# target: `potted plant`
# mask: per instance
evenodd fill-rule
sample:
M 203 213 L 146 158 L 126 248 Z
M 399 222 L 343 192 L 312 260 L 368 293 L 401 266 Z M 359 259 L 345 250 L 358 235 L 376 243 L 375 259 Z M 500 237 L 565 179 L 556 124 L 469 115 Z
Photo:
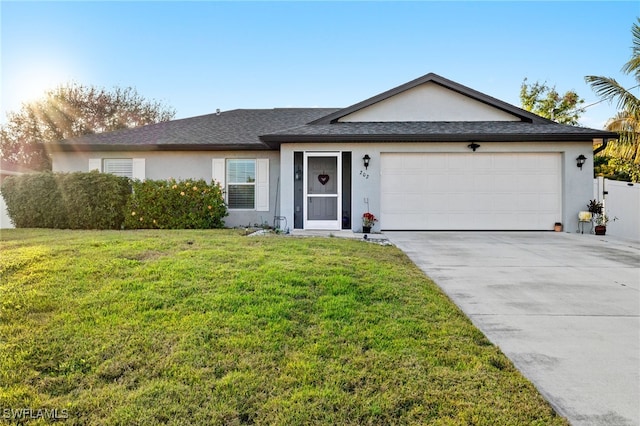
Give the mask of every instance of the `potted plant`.
M 378 220 L 372 213 L 368 212 L 367 212 L 362 215 L 363 224 L 363 233 L 370 233 L 371 229 Z
M 606 225 L 609 221 L 613 221 L 617 220 L 617 217 L 615 217 L 611 218 L 604 213 L 599 213 L 601 214 L 597 214 L 594 218 L 595 226 L 594 231 L 596 235 L 605 235 L 606 233 Z
M 588 210 L 594 217 L 597 215 L 601 215 L 603 210 L 603 206 L 602 202 L 598 202 L 597 200 L 593 199 L 587 204 Z
M 598 201 L 594 199 L 587 204 L 588 210 L 592 215 L 592 219 L 595 226 L 593 229 L 596 235 L 606 235 L 606 224 L 610 221 L 614 221 L 618 219 L 615 217 L 611 218 L 605 213 L 603 203 Z

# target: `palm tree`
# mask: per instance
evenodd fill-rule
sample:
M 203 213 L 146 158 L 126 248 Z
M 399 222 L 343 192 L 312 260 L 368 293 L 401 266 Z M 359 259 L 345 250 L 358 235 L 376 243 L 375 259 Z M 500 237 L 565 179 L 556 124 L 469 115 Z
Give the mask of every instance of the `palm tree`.
M 640 85 L 640 17 L 632 27 L 632 57 L 622 68 L 622 72 L 628 75 L 633 74 L 639 84 L 629 89 L 624 88 L 615 79 L 601 76 L 586 76 L 585 81 L 590 84 L 595 93 L 604 100 L 617 101 L 618 114 L 607 122 L 606 126 L 607 130 L 619 132 L 621 136 L 617 142 L 609 145 L 603 154 L 616 157 L 640 165 L 640 100 L 630 91 Z
M 639 141 L 640 129 L 640 121 L 637 114 L 635 115 L 629 111 L 624 110 L 617 113 L 613 118 L 609 119 L 606 125 L 606 130 L 617 132 L 621 135 L 617 143 L 610 143 L 603 152 L 603 155 L 613 157 L 630 160 L 637 164 L 640 164 L 640 145 Z

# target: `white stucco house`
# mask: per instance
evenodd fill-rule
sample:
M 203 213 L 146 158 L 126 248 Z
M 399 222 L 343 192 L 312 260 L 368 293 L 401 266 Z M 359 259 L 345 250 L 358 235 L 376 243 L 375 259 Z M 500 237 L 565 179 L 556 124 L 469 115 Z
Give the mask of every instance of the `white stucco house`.
M 432 73 L 345 108 L 303 108 L 239 109 L 62 141 L 52 146 L 53 170 L 61 172 L 99 170 L 141 179 L 194 178 L 219 181 L 224 188 L 230 213 L 225 222 L 229 227 L 266 223 L 289 229 L 362 230 L 362 214 L 369 211 L 379 219 L 373 230 L 553 230 L 555 222 L 562 222 L 567 230 L 577 228 L 577 214 L 593 196 L 593 139 L 617 139 L 616 133 L 558 124 Z M 586 157 L 584 164 L 578 165 L 579 156 Z

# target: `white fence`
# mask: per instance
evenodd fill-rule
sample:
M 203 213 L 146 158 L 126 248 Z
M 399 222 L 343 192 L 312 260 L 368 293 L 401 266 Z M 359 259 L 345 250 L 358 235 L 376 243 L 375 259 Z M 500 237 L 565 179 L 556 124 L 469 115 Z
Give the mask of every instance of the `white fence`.
M 4 199 L 0 194 L 0 229 L 4 229 L 13 228 L 13 224 L 10 219 L 6 210 L 5 201 L 4 203 Z
M 594 198 L 603 202 L 606 214 L 611 218 L 618 218 L 614 221 L 610 221 L 607 225 L 607 235 L 638 241 L 640 241 L 640 184 L 609 180 L 599 177 L 594 180 Z

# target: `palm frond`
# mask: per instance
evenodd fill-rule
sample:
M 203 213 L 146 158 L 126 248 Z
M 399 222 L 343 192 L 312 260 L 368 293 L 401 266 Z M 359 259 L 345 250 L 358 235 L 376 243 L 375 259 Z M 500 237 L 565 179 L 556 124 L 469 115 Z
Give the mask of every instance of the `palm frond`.
M 625 111 L 620 111 L 615 116 L 608 120 L 605 126 L 606 130 L 622 133 L 623 132 L 631 132 L 640 133 L 640 122 L 637 117 L 635 117 Z
M 590 84 L 596 94 L 605 100 L 612 101 L 617 100 L 617 109 L 629 111 L 634 116 L 640 114 L 640 100 L 628 90 L 619 84 L 615 79 L 601 76 L 586 76 L 585 81 Z
M 627 74 L 635 74 L 637 80 L 640 84 L 640 26 L 638 23 L 640 23 L 640 18 L 638 18 L 638 22 L 633 24 L 632 31 L 632 56 L 630 60 L 623 66 L 622 71 Z

